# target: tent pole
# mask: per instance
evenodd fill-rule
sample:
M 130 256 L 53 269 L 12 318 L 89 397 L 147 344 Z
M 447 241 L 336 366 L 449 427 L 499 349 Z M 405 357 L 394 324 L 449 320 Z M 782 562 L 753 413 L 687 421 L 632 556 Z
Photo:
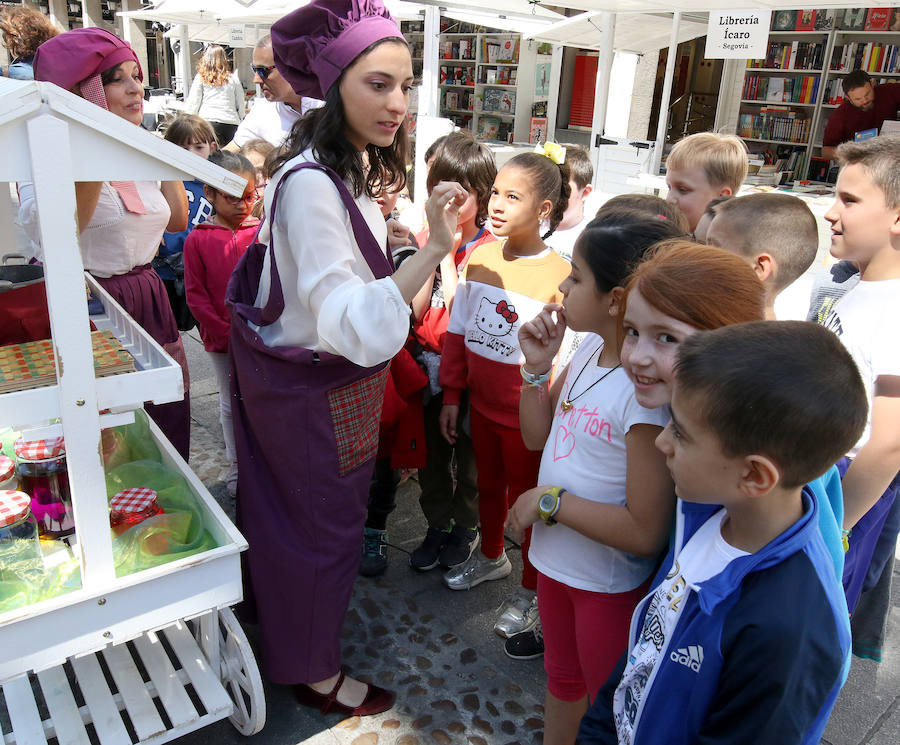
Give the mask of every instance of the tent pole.
M 180 74 L 182 83 L 182 92 L 184 99 L 187 99 L 192 81 L 191 68 L 191 54 L 188 27 L 185 23 L 178 26 L 178 37 L 180 44 L 180 51 L 176 62 L 177 68 Z
M 663 87 L 660 102 L 656 142 L 650 173 L 656 176 L 659 172 L 665 141 L 668 122 L 668 111 L 671 95 L 675 62 L 678 44 L 678 34 L 681 17 L 681 11 L 674 12 Z
M 594 102 L 590 143 L 590 153 L 596 181 L 598 170 L 600 141 L 604 132 L 611 72 L 614 56 L 615 13 L 605 11 L 598 14 L 599 29 L 603 34 L 603 44 L 599 48 L 599 54 L 594 95 Z

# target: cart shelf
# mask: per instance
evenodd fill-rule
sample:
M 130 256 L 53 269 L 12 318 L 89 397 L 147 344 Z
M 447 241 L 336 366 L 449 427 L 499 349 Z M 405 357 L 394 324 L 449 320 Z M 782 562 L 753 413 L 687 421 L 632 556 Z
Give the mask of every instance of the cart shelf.
M 89 273 L 85 277 L 93 295 L 101 301 L 104 309 L 102 314 L 89 316 L 98 330 L 110 329 L 135 361 L 135 372 L 96 378 L 95 382 L 98 404 L 101 409 L 133 410 L 141 407 L 145 401 L 161 404 L 179 400 L 184 396 L 182 369 L 143 328 L 130 318 L 127 314 Z M 58 384 L 9 393 L 0 397 L 0 421 L 14 427 L 40 421 L 55 419 L 60 416 L 60 401 Z

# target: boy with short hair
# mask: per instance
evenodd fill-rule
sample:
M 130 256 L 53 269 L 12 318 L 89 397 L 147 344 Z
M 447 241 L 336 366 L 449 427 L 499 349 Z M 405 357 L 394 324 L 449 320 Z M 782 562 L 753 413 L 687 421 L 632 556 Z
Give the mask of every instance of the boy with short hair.
M 836 188 L 836 200 L 825 216 L 832 225 L 831 253 L 835 258 L 855 263 L 860 269 L 860 281 L 833 307 L 824 324 L 838 334 L 857 364 L 864 380 L 870 412 L 864 433 L 848 452 L 850 462 L 843 479 L 845 513 L 844 527 L 851 530 L 844 572 L 844 584 L 848 605 L 853 612 L 868 573 L 876 578 L 893 553 L 889 540 L 878 540 L 896 496 L 900 466 L 900 135 L 888 135 L 857 143 L 845 143 L 836 150 L 841 169 Z M 896 526 L 891 537 L 896 544 Z
M 578 742 L 584 745 L 627 743 L 631 745 L 679 745 L 700 742 L 818 743 L 839 691 L 849 657 L 850 633 L 845 601 L 817 526 L 817 500 L 805 484 L 823 473 L 864 428 L 865 390 L 852 358 L 832 333 L 804 320 L 738 324 L 692 335 L 679 346 L 671 408 L 672 420 L 657 440 L 673 476 L 678 502 L 675 545 L 653 583 L 655 587 L 634 612 L 630 648 L 582 721 Z
M 585 202 L 593 190 L 593 168 L 589 152 L 580 146 L 569 145 L 565 147 L 565 162 L 570 174 L 569 183 L 571 191 L 567 207 L 558 226 L 545 240 L 546 245 L 552 248 L 569 261 L 571 261 L 574 243 L 592 217 L 585 214 Z
M 777 296 L 804 273 L 813 264 L 818 248 L 818 227 L 815 217 L 804 201 L 792 195 L 772 193 L 757 193 L 730 199 L 717 205 L 707 231 L 707 242 L 736 254 L 748 261 L 758 275 L 766 290 L 766 318 L 775 320 L 774 304 Z
M 687 217 L 690 231 L 694 231 L 708 203 L 713 199 L 721 196 L 736 195 L 748 172 L 748 152 L 743 140 L 734 135 L 724 135 L 712 133 L 697 133 L 683 138 L 673 148 L 666 161 L 666 182 L 668 189 L 667 200 L 678 205 Z

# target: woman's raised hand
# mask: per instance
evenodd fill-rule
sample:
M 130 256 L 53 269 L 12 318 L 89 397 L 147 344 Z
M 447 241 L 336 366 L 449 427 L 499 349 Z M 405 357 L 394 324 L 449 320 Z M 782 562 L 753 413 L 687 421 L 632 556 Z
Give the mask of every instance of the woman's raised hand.
M 429 244 L 435 248 L 440 248 L 442 253 L 447 253 L 453 249 L 459 209 L 464 203 L 469 195 L 457 182 L 441 181 L 433 188 L 425 207 L 429 230 Z
M 537 374 L 542 374 L 550 370 L 553 360 L 560 348 L 566 327 L 561 304 L 550 303 L 544 306 L 540 313 L 530 321 L 521 325 L 518 333 L 519 345 L 525 359 L 526 371 Z

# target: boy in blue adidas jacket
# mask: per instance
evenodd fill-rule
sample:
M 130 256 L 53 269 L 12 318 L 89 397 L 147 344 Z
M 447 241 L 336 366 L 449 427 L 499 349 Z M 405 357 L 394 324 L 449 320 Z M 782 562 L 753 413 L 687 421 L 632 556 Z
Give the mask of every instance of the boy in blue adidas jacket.
M 859 437 L 866 420 L 865 391 L 855 364 L 834 334 L 809 322 L 771 321 L 736 325 L 693 335 L 680 344 L 671 407 L 672 420 L 656 441 L 666 457 L 679 496 L 675 544 L 654 583 L 654 588 L 634 612 L 629 649 L 583 719 L 577 743 L 635 745 L 818 743 L 849 665 L 850 630 L 843 592 L 817 526 L 817 502 L 806 484 L 826 471 Z

